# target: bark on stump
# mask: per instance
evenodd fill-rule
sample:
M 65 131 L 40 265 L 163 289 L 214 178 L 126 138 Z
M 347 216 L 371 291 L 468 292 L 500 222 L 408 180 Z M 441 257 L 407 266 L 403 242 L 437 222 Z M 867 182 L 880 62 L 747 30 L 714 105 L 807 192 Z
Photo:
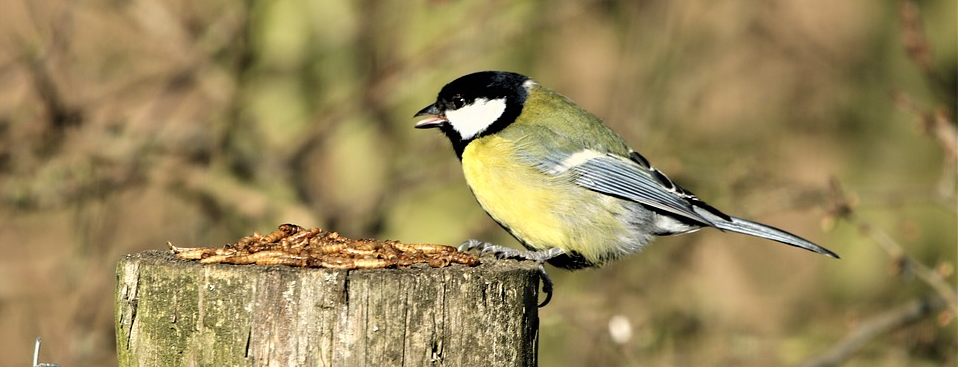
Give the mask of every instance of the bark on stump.
M 116 309 L 117 347 L 120 367 L 145 366 L 535 366 L 538 340 L 537 294 L 539 279 L 535 265 L 511 261 L 467 267 L 355 270 L 310 269 L 293 267 L 210 264 L 175 259 L 168 251 L 148 251 L 123 258 L 117 266 Z

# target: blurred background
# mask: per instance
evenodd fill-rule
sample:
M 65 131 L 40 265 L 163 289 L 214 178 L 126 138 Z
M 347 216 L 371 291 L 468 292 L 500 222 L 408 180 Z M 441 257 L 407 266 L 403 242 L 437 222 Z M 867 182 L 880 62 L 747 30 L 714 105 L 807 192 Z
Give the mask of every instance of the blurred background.
M 267 232 L 284 222 L 327 228 L 351 237 L 454 244 L 471 237 L 512 246 L 517 243 L 482 212 L 469 192 L 448 141 L 438 132 L 412 129 L 414 112 L 433 102 L 441 85 L 468 72 L 493 69 L 521 72 L 566 95 L 600 116 L 664 172 L 705 200 L 728 213 L 782 227 L 838 252 L 840 261 L 759 239 L 712 230 L 661 239 L 642 253 L 600 269 L 572 272 L 551 268 L 556 287 L 552 304 L 540 310 L 540 365 L 545 366 L 827 366 L 956 366 L 955 262 L 958 245 L 955 128 L 957 61 L 956 1 L 698 0 L 487 1 L 196 0 L 50 1 L 0 0 L 0 366 L 29 366 L 36 336 L 44 338 L 40 360 L 68 366 L 115 366 L 113 297 L 115 263 L 125 254 L 166 247 L 166 241 L 182 246 L 220 246 L 256 231 Z

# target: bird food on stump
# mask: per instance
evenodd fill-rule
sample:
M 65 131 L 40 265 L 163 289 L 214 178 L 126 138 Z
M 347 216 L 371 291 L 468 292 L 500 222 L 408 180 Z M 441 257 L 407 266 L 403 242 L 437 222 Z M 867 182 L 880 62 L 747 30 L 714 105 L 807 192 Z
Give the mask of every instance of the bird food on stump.
M 535 366 L 538 324 L 537 308 L 538 266 L 530 262 L 502 261 L 480 264 L 474 255 L 461 253 L 449 246 L 404 244 L 396 241 L 350 240 L 331 232 L 285 224 L 268 235 L 255 234 L 222 248 L 182 248 L 171 246 L 173 251 L 149 251 L 124 257 L 117 267 L 116 308 L 117 347 L 120 366 L 287 366 L 432 365 L 485 366 L 490 365 Z

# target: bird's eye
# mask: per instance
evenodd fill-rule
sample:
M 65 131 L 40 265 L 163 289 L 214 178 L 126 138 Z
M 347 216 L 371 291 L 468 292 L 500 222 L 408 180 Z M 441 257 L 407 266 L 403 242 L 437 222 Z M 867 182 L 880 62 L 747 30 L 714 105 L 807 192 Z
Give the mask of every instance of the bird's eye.
M 451 102 L 452 108 L 453 110 L 457 110 L 465 106 L 465 100 L 462 96 L 458 95 L 457 95 L 452 98 Z

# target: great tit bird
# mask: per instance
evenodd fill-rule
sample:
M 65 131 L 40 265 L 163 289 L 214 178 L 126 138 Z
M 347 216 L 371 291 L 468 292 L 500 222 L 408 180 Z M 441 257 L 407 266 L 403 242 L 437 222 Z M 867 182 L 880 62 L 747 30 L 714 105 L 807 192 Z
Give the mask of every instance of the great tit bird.
M 524 251 L 473 240 L 465 241 L 462 247 L 495 253 L 500 257 L 527 259 L 569 269 L 595 267 L 640 250 L 656 236 L 686 233 L 707 227 L 761 237 L 836 258 L 836 254 L 805 239 L 776 228 L 725 214 L 676 184 L 624 141 L 598 118 L 566 97 L 520 74 L 498 71 L 484 71 L 465 75 L 445 85 L 434 102 L 414 115 L 428 117 L 415 124 L 415 128 L 437 128 L 447 136 L 460 160 L 467 184 L 483 209 L 528 250 Z

